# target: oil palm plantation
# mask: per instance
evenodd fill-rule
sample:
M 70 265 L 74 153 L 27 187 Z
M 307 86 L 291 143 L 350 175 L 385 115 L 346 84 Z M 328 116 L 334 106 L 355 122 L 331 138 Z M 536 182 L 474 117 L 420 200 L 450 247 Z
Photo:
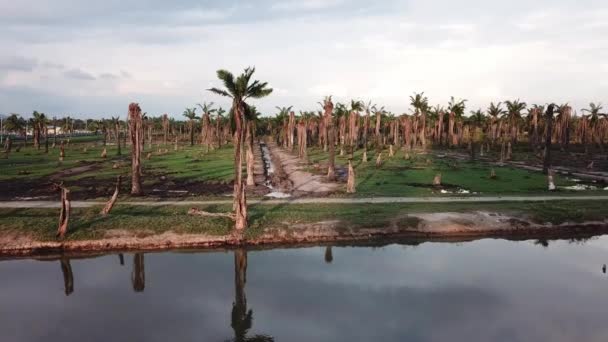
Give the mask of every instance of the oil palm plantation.
M 245 120 L 246 100 L 250 98 L 255 99 L 266 97 L 272 93 L 272 88 L 268 88 L 267 82 L 261 82 L 257 80 L 251 80 L 256 68 L 247 67 L 242 74 L 235 78 L 231 72 L 222 69 L 217 71 L 217 75 L 223 84 L 223 88 L 213 88 L 207 89 L 211 92 L 223 96 L 228 97 L 232 99 L 232 109 L 235 115 L 234 152 L 234 166 L 235 170 L 234 193 L 235 227 L 237 232 L 242 233 L 247 226 L 247 208 L 245 190 L 245 186 L 242 179 L 242 148 L 245 128 L 244 121 Z

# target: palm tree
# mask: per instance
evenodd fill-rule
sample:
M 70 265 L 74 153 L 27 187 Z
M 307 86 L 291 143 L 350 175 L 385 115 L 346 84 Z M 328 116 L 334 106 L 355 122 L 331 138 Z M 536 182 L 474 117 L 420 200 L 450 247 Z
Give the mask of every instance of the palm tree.
M 245 101 L 249 98 L 257 99 L 270 95 L 273 89 L 267 87 L 267 82 L 261 82 L 257 80 L 250 82 L 256 68 L 247 67 L 242 74 L 235 79 L 234 75 L 226 70 L 217 70 L 217 77 L 223 82 L 224 89 L 216 88 L 207 89 L 216 94 L 227 97 L 232 98 L 232 109 L 235 114 L 234 155 L 235 178 L 234 191 L 235 227 L 236 231 L 242 233 L 247 225 L 247 210 L 245 188 L 242 179 L 242 147 L 244 132 L 245 108 L 246 104 Z
M 222 142 L 222 137 L 220 127 L 221 129 L 221 124 L 223 120 L 223 116 L 226 112 L 226 110 L 220 107 L 216 112 L 216 134 L 218 141 L 218 148 L 221 148 Z
M 199 119 L 196 115 L 196 108 L 185 108 L 187 109 L 183 112 L 183 116 L 189 119 L 190 139 L 190 146 L 194 146 L 194 128 L 195 120 Z
M 44 122 L 46 119 L 45 115 L 42 113 L 37 112 L 39 111 L 34 111 L 32 115 L 32 117 L 29 121 L 32 127 L 33 133 L 33 139 L 34 147 L 38 149 L 40 149 L 40 137 L 42 130 L 43 125 L 44 127 Z
M 539 130 L 540 118 L 541 120 L 544 110 L 544 106 L 540 106 L 535 104 L 528 110 L 528 120 L 531 127 L 530 129 L 532 132 L 530 140 L 530 144 L 534 150 L 538 150 L 537 149 L 540 143 Z
M 449 116 L 448 127 L 448 138 L 452 147 L 458 145 L 458 136 L 454 130 L 456 122 L 456 120 L 460 119 L 464 114 L 465 106 L 466 99 L 457 100 L 452 96 L 448 105 Z
M 593 144 L 594 140 L 599 145 L 602 152 L 603 152 L 603 147 L 602 140 L 599 134 L 598 129 L 599 124 L 600 120 L 600 116 L 606 116 L 606 114 L 599 113 L 603 108 L 601 103 L 597 104 L 593 103 L 589 103 L 589 108 L 582 109 L 583 112 L 589 112 L 589 126 L 591 133 L 591 143 Z M 584 139 L 585 143 L 588 140 Z
M 202 110 L 203 114 L 201 118 L 202 122 L 201 141 L 202 144 L 206 144 L 207 148 L 207 152 L 209 150 L 210 140 L 210 128 L 211 124 L 210 119 L 212 113 L 216 111 L 213 107 L 213 102 L 209 103 L 205 102 L 202 104 L 197 104 Z
M 521 119 L 521 111 L 525 109 L 527 105 L 525 102 L 522 102 L 518 99 L 513 101 L 504 101 L 507 108 L 507 113 L 510 127 L 511 143 L 513 146 L 517 141 L 518 129 L 519 123 Z
M 546 125 L 545 148 L 544 158 L 543 165 L 543 174 L 549 174 L 549 168 L 551 164 L 551 156 L 550 151 L 551 153 L 552 133 L 552 129 L 554 110 L 555 104 L 549 104 L 547 108 L 546 115 Z
M 478 111 L 470 111 L 471 114 L 467 120 L 472 130 L 470 133 L 470 137 L 471 147 L 470 151 L 471 155 L 471 160 L 475 160 L 475 154 L 476 146 L 482 141 L 483 137 L 483 126 L 486 121 L 486 117 L 481 109 L 476 110 Z
M 491 102 L 487 110 L 487 113 L 490 118 L 490 139 L 493 144 L 498 137 L 498 119 L 499 121 L 501 116 L 505 113 L 501 107 L 502 103 L 498 101 L 498 105 Z
M 419 136 L 421 144 L 424 150 L 426 147 L 426 139 L 425 135 L 426 127 L 426 112 L 429 110 L 428 99 L 425 95 L 424 97 L 424 92 L 420 93 L 414 93 L 414 95 L 410 97 L 410 104 L 414 107 L 415 111 L 415 116 L 420 118 L 419 125 L 417 125 L 418 131 L 413 133 L 417 136 Z

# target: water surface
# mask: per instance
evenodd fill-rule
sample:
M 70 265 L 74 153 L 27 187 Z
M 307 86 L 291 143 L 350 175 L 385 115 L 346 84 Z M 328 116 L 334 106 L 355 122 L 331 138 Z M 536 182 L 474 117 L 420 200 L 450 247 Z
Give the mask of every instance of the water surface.
M 530 241 L 517 242 L 489 239 L 463 243 L 426 243 L 415 246 L 395 244 L 383 247 L 321 247 L 259 251 L 240 250 L 227 252 L 124 254 L 122 266 L 119 254 L 87 259 L 67 259 L 50 261 L 18 260 L 0 262 L 0 340 L 5 341 L 271 341 L 604 341 L 608 340 L 608 275 L 602 272 L 602 265 L 608 262 L 608 236 L 581 242 L 551 241 L 546 244 Z

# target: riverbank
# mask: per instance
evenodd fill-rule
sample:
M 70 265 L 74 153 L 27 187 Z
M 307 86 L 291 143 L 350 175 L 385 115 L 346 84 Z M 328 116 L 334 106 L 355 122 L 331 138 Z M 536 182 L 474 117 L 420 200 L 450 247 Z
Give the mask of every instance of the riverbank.
M 205 218 L 187 215 L 188 206 L 169 205 L 158 207 L 118 205 L 108 217 L 99 216 L 100 207 L 74 208 L 66 239 L 60 242 L 55 239 L 58 213 L 56 209 L 36 208 L 0 209 L 0 256 L 37 255 L 55 253 L 88 253 L 133 250 L 153 250 L 195 248 L 220 248 L 236 246 L 261 246 L 366 241 L 403 238 L 432 239 L 502 237 L 539 239 L 563 236 L 594 235 L 608 233 L 608 215 L 605 209 L 605 201 L 598 200 L 518 202 L 408 203 L 351 203 L 291 204 L 281 203 L 273 205 L 261 203 L 249 206 L 250 226 L 242 238 L 232 235 L 232 221 L 223 217 Z M 230 204 L 208 204 L 196 207 L 211 212 L 228 212 Z

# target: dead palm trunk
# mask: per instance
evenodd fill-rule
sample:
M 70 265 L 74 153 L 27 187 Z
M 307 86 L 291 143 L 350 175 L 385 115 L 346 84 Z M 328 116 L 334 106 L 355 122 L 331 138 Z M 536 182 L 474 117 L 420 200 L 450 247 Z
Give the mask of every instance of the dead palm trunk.
M 117 154 L 118 156 L 122 155 L 120 137 L 120 124 L 117 119 L 117 121 L 115 125 L 115 132 L 117 148 Z
M 554 105 L 550 104 L 547 109 L 546 116 L 546 125 L 547 125 L 545 141 L 545 148 L 543 166 L 543 173 L 548 175 L 551 162 L 551 149 L 552 129 L 554 109 Z
M 293 151 L 294 145 L 294 139 L 295 119 L 295 114 L 292 110 L 289 115 L 288 128 L 288 147 L 290 151 Z
M 376 148 L 377 152 L 382 150 L 382 145 L 381 126 L 381 113 L 378 111 L 376 114 L 375 132 L 376 138 Z
M 352 165 L 352 161 L 350 160 L 349 159 L 348 166 L 348 170 L 347 189 L 347 193 L 355 193 L 356 191 L 356 187 L 355 189 L 356 183 L 355 176 L 355 172 Z
M 169 126 L 168 115 L 165 113 L 162 118 L 163 134 L 163 145 L 165 146 L 167 145 L 168 133 Z
M 235 101 L 234 105 L 235 123 L 236 129 L 234 133 L 234 162 L 235 172 L 234 195 L 234 202 L 233 206 L 235 211 L 235 228 L 238 234 L 242 234 L 247 225 L 247 209 L 245 189 L 242 179 L 242 149 L 244 133 L 243 125 L 244 117 L 244 102 L 240 101 Z
M 117 179 L 115 190 L 111 198 L 107 203 L 103 209 L 102 208 L 101 214 L 105 216 L 109 214 L 109 213 L 112 209 L 114 205 L 117 200 L 119 193 L 119 189 L 120 191 L 122 177 L 119 175 Z
M 334 126 L 332 114 L 333 110 L 333 104 L 330 99 L 325 101 L 324 108 L 325 112 L 324 116 L 325 120 L 325 125 L 327 129 L 328 135 L 328 146 L 329 152 L 327 179 L 331 181 L 334 181 L 336 177 L 335 174 L 335 141 Z
M 247 146 L 246 158 L 247 176 L 247 180 L 246 182 L 247 186 L 255 186 L 254 175 L 254 157 L 253 146 L 254 142 L 253 133 L 253 121 L 247 121 L 246 126 L 246 130 L 247 130 L 246 134 Z
M 68 227 L 71 209 L 70 191 L 62 185 L 60 186 L 61 196 L 61 207 L 59 221 L 59 225 L 57 235 L 58 238 L 63 239 L 65 236 Z
M 129 106 L 129 128 L 131 140 L 132 178 L 131 195 L 142 195 L 143 193 L 141 185 L 141 171 L 142 173 L 140 158 L 141 160 L 141 155 L 143 139 L 143 133 L 141 109 L 137 103 L 131 103 Z

